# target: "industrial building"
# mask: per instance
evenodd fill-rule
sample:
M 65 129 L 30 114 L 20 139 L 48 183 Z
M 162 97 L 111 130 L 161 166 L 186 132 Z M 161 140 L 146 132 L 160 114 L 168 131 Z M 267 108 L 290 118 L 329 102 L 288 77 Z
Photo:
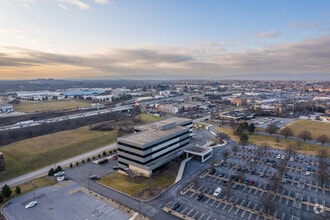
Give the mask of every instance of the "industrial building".
M 164 165 L 170 161 L 182 155 L 183 153 L 183 147 L 188 145 L 191 137 L 193 124 L 191 119 L 174 117 L 148 124 L 135 127 L 135 133 L 121 137 L 117 139 L 118 147 L 118 158 L 119 168 L 122 170 L 129 170 L 137 175 L 147 176 L 151 176 L 153 172 L 157 171 Z

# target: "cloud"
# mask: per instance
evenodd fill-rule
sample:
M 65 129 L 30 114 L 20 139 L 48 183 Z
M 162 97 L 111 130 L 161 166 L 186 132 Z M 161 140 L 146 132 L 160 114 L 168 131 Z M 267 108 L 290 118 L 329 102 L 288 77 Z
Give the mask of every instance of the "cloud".
M 279 33 L 276 31 L 271 31 L 267 32 L 261 32 L 257 34 L 256 33 L 256 37 L 261 38 L 273 38 L 279 36 Z
M 99 4 L 104 4 L 102 5 L 107 4 L 110 2 L 107 0 L 94 0 L 95 2 Z
M 273 77 L 279 74 L 305 74 L 310 76 L 319 73 L 324 73 L 330 78 L 329 69 L 330 71 L 330 35 L 326 35 L 321 37 L 304 40 L 296 43 L 272 45 L 260 48 L 243 51 L 227 51 L 222 48 L 222 43 L 215 44 L 211 43 L 203 43 L 190 47 L 145 46 L 128 49 L 108 49 L 100 53 L 84 55 L 73 55 L 50 53 L 22 48 L 14 47 L 0 47 L 0 76 L 14 77 L 9 72 L 18 74 L 22 74 L 21 78 L 34 76 L 35 79 L 47 73 L 47 77 L 60 78 L 120 78 L 141 79 L 152 78 L 171 79 L 184 78 L 188 79 L 199 78 L 219 79 L 217 78 L 241 76 L 268 74 L 269 77 Z
M 311 29 L 317 27 L 318 25 L 317 23 L 303 22 L 298 21 L 294 21 L 289 23 L 289 27 L 293 28 L 294 29 Z
M 60 2 L 65 3 L 71 4 L 83 10 L 89 9 L 90 7 L 91 6 L 87 3 L 81 0 L 59 0 Z

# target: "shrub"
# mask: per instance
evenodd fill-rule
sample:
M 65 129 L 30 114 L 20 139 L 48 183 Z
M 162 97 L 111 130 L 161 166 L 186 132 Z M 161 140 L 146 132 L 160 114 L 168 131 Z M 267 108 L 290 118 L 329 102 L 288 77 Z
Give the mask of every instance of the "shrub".
M 71 164 L 70 162 L 70 168 L 74 167 L 73 166 L 72 162 Z
M 12 192 L 10 188 L 6 183 L 2 188 L 2 195 L 6 198 L 10 197 L 10 196 Z
M 88 163 L 90 160 L 90 158 L 87 158 Z
M 15 189 L 15 192 L 17 195 L 21 193 L 21 189 L 18 185 Z
M 51 168 L 48 173 L 48 176 L 53 176 L 55 174 L 55 170 L 52 168 Z
M 103 156 L 106 156 L 106 152 L 104 150 L 103 152 Z
M 57 166 L 55 170 L 55 173 L 62 171 L 62 167 L 61 166 Z
M 79 164 L 78 160 L 76 163 L 77 167 Z

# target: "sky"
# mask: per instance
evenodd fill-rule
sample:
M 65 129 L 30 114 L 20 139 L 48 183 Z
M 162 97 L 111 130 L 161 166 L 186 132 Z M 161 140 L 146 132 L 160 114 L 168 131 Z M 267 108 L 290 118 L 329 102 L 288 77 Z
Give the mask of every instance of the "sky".
M 296 79 L 330 80 L 330 1 L 324 0 L 194 0 L 0 0 L 0 80 L 48 78 L 63 79 L 206 79 Z

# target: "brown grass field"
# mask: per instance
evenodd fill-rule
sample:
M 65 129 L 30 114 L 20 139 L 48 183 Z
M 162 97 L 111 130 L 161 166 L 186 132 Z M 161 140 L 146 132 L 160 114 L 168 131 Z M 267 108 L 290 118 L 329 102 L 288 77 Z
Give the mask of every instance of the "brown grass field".
M 300 134 L 299 133 L 305 130 L 311 132 L 312 138 L 314 141 L 318 136 L 323 135 L 328 135 L 330 139 L 330 123 L 323 122 L 319 121 L 305 120 L 300 120 L 302 119 L 298 120 L 297 120 L 287 126 L 287 127 L 291 128 L 293 132 L 296 137 Z
M 88 126 L 87 126 L 71 130 L 54 133 L 20 141 L 1 147 L 1 151 L 4 153 L 6 170 L 1 172 L 0 181 L 14 177 L 31 171 L 72 157 L 104 146 L 111 143 L 115 142 L 117 137 L 117 131 L 102 132 L 100 131 L 90 131 Z
M 91 131 L 88 126 L 87 126 L 76 129 L 49 134 L 16 142 L 1 147 L 1 152 L 4 152 L 6 170 L 1 172 L 0 182 L 49 165 L 59 162 L 77 155 L 79 155 L 115 142 L 119 133 L 116 130 L 112 131 Z M 160 117 L 144 114 L 139 114 L 140 117 L 143 123 L 148 123 L 160 119 Z
M 106 177 L 101 179 L 99 182 L 105 185 L 115 189 L 123 192 L 129 195 L 137 197 L 142 191 L 147 190 L 150 188 L 155 188 L 159 187 L 163 189 L 167 188 L 169 186 L 174 183 L 175 179 L 174 177 L 164 172 L 159 173 L 152 177 L 150 177 L 154 179 L 151 182 L 150 179 L 146 177 L 139 177 L 138 176 L 136 180 L 129 180 L 129 178 L 127 175 L 121 174 L 117 172 L 110 175 Z
M 248 143 L 251 144 L 259 146 L 263 146 L 266 144 L 270 147 L 277 149 L 281 149 L 283 150 L 288 149 L 289 146 L 293 146 L 293 151 L 312 155 L 317 155 L 318 151 L 323 147 L 319 145 L 315 145 L 302 142 L 299 148 L 298 146 L 298 142 L 296 141 L 284 139 L 280 139 L 280 142 L 277 144 L 274 136 L 265 135 L 247 134 L 249 135 L 249 139 Z M 223 132 L 229 135 L 230 138 L 236 142 L 239 143 L 240 141 L 238 136 L 233 134 L 233 129 L 229 128 L 218 127 L 217 129 L 219 132 Z
M 27 101 L 23 100 L 18 104 L 14 105 L 14 107 L 15 111 L 24 112 L 41 112 L 56 111 L 61 110 L 74 109 L 78 107 L 88 107 L 92 106 L 90 101 L 80 100 L 64 100 L 44 101 L 37 101 L 39 102 L 33 101 Z

